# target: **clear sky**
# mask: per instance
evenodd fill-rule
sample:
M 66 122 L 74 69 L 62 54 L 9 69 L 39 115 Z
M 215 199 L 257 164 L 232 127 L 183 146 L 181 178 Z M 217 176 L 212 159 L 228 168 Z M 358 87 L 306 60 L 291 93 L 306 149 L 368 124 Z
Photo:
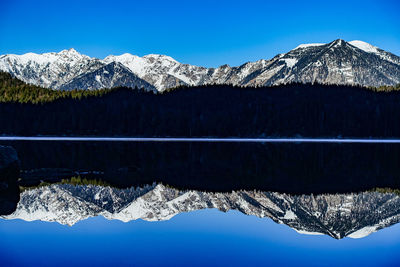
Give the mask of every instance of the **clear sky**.
M 400 0 L 384 0 L 292 1 L 282 0 L 278 1 L 254 0 L 239 1 L 227 0 L 180 1 L 176 0 L 131 1 L 109 0 L 83 1 L 85 0 L 53 1 L 0 0 L 0 54 L 34 52 L 38 53 L 61 50 L 72 47 L 84 54 L 100 58 L 110 54 L 121 54 L 127 52 L 141 56 L 152 53 L 167 54 L 184 63 L 206 66 L 216 66 L 224 64 L 238 65 L 248 61 L 271 58 L 277 54 L 289 51 L 301 43 L 328 42 L 339 38 L 349 41 L 356 39 L 366 41 L 400 56 Z

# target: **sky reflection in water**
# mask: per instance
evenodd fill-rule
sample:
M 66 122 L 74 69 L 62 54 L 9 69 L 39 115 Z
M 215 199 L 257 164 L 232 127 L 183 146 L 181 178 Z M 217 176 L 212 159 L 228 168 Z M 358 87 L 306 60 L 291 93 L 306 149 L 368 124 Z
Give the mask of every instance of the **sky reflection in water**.
M 221 212 L 217 210 L 201 210 L 180 214 L 168 221 L 154 222 L 147 222 L 140 220 L 125 223 L 118 221 L 109 221 L 101 217 L 92 218 L 78 223 L 72 227 L 61 225 L 57 223 L 36 222 L 27 222 L 19 220 L 0 220 L 0 259 L 3 265 L 30 265 L 34 262 L 38 265 L 116 265 L 126 264 L 151 266 L 160 265 L 243 265 L 312 265 L 316 266 L 345 265 L 371 266 L 378 265 L 396 265 L 400 260 L 400 224 L 379 231 L 361 239 L 345 238 L 341 240 L 336 240 L 328 236 L 312 236 L 299 234 L 285 225 L 280 225 L 267 218 L 261 219 L 254 216 L 247 216 L 237 211 Z

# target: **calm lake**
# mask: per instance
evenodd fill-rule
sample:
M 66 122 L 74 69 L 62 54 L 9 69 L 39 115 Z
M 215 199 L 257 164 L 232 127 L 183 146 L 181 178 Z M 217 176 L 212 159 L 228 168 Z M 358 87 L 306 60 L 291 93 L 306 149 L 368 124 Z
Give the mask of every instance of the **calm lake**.
M 13 210 L 0 217 L 0 259 L 7 266 L 29 266 L 34 262 L 46 266 L 130 264 L 144 266 L 173 265 L 177 266 L 198 265 L 277 265 L 330 266 L 335 265 L 394 266 L 400 259 L 398 252 L 400 248 L 400 195 L 396 189 L 400 189 L 400 143 L 324 142 L 153 142 L 73 140 L 1 140 L 0 145 L 11 146 L 17 151 L 20 162 L 19 193 Z

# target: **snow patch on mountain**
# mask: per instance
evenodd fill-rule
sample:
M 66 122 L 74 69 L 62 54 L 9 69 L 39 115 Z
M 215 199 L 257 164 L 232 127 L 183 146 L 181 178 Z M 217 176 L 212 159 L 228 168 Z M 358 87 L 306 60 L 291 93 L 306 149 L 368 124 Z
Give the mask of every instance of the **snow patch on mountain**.
M 131 70 L 131 71 L 137 75 L 142 78 L 146 73 L 145 72 L 145 67 L 148 66 L 147 62 L 143 58 L 127 53 L 117 56 L 111 55 L 106 57 L 103 61 L 107 63 L 118 62 L 122 64 Z
M 286 211 L 284 216 L 283 218 L 287 220 L 295 220 L 297 217 L 293 211 L 289 210 L 287 211 Z
M 294 50 L 301 48 L 306 48 L 319 46 L 326 45 L 323 43 L 310 43 L 308 44 L 302 44 L 293 49 Z
M 297 63 L 298 59 L 292 58 L 282 58 L 284 59 L 280 59 L 282 60 L 286 63 L 287 67 L 291 68 Z
M 325 235 L 322 233 L 316 232 L 312 232 L 301 230 L 294 229 L 297 233 L 307 235 Z
M 377 47 L 365 42 L 357 40 L 353 40 L 355 41 L 351 41 L 348 43 L 366 52 L 371 53 L 379 53 L 378 47 Z
M 371 234 L 372 233 L 377 231 L 376 227 L 374 226 L 367 226 L 354 232 L 348 235 L 348 237 L 355 239 L 363 238 Z

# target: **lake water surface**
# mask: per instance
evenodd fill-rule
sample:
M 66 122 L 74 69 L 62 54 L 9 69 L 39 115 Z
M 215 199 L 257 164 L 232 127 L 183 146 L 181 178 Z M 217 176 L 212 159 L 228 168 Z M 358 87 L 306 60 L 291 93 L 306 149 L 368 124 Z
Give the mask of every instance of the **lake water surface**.
M 21 166 L 19 185 L 22 189 L 15 211 L 10 214 L 3 214 L 0 220 L 0 258 L 5 265 L 28 266 L 33 262 L 49 266 L 125 264 L 147 266 L 171 265 L 180 266 L 194 265 L 235 266 L 252 265 L 355 266 L 394 266 L 399 262 L 400 236 L 400 197 L 395 189 L 400 188 L 400 144 L 396 141 L 390 143 L 346 142 L 258 142 L 201 142 L 148 140 L 144 142 L 96 140 L 3 140 L 0 144 L 12 146 L 17 150 Z M 78 180 L 71 184 L 71 176 Z

